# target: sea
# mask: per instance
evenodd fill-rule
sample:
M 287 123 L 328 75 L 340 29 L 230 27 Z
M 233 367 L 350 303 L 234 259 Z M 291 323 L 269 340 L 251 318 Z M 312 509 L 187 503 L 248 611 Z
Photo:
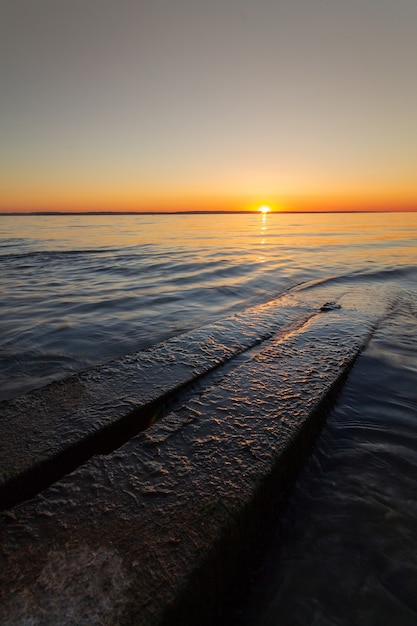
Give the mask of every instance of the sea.
M 390 213 L 110 214 L 0 215 L 0 280 L 2 304 L 0 322 L 0 399 L 5 400 L 127 354 L 132 353 L 273 299 L 297 286 L 338 282 L 347 291 L 359 284 L 384 291 L 396 304 L 392 314 L 383 322 L 355 365 L 288 502 L 288 506 L 271 535 L 265 555 L 251 579 L 251 590 L 237 612 L 236 621 L 243 626 L 303 625 L 417 625 L 417 267 L 417 213 Z

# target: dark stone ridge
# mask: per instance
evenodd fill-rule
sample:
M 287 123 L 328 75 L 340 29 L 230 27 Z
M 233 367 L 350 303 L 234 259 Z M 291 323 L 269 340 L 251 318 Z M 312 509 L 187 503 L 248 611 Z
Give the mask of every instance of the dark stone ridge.
M 320 307 L 320 311 L 324 312 L 337 310 L 341 308 L 341 305 L 334 302 L 327 302 Z

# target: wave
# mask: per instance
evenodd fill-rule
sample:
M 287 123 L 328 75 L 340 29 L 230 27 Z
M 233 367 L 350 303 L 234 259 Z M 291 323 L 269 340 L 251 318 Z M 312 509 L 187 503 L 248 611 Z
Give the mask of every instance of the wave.
M 359 269 L 355 271 L 344 274 L 323 277 L 310 281 L 304 281 L 295 287 L 298 291 L 303 291 L 330 284 L 359 283 L 364 283 L 383 282 L 394 281 L 399 282 L 404 279 L 412 279 L 417 277 L 417 265 L 408 265 L 399 267 L 389 267 L 375 270 L 365 269 Z
M 85 255 L 85 256 L 92 255 L 104 255 L 117 253 L 120 249 L 108 248 L 98 248 L 96 249 L 87 249 L 55 250 L 41 250 L 17 253 L 0 254 L 1 259 L 19 260 L 30 259 L 43 259 L 45 258 L 52 261 L 55 259 L 78 256 Z

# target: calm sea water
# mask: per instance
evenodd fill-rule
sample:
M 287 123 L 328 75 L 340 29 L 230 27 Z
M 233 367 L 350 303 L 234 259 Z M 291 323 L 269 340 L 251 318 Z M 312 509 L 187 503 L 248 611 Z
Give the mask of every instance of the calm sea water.
M 0 364 L 0 398 L 7 398 L 124 354 L 135 351 L 254 304 L 269 300 L 291 286 L 311 279 L 321 280 L 341 276 L 354 280 L 365 275 L 374 280 L 394 279 L 413 286 L 416 275 L 417 214 L 216 215 L 186 215 L 0 216 L 0 279 L 2 298 Z
M 159 215 L 31 216 L 0 216 L 0 250 L 2 302 L 0 360 L 0 389 L 3 400 L 89 367 L 142 348 L 275 297 L 290 287 L 308 281 L 339 281 L 347 290 L 358 283 L 381 286 L 389 294 L 395 290 L 397 305 L 357 363 L 290 500 L 287 513 L 278 526 L 261 569 L 253 575 L 253 592 L 238 619 L 245 625 L 415 625 L 417 621 L 417 442 L 417 213 L 384 214 Z

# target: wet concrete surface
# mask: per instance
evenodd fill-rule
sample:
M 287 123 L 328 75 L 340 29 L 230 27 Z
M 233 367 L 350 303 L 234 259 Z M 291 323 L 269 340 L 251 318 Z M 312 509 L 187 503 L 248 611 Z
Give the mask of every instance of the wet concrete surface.
M 342 383 L 390 303 L 367 290 L 346 293 L 340 285 L 301 291 L 277 303 L 245 312 L 239 317 L 214 325 L 219 333 L 205 329 L 178 339 L 179 357 L 164 345 L 123 362 L 121 371 L 112 364 L 57 385 L 10 403 L 4 423 L 6 436 L 13 431 L 13 414 L 19 430 L 32 415 L 29 433 L 15 433 L 8 442 L 9 457 L 17 456 L 3 470 L 4 482 L 12 485 L 14 474 L 29 472 L 38 459 L 35 446 L 29 447 L 26 462 L 19 460 L 34 428 L 46 451 L 50 436 L 53 460 L 56 446 L 66 450 L 73 438 L 83 437 L 91 414 L 98 416 L 91 427 L 99 432 L 108 419 L 167 393 L 168 389 L 181 387 L 174 409 L 168 410 L 159 421 L 119 446 L 119 441 L 103 455 L 97 448 L 89 460 L 73 459 L 74 469 L 33 497 L 1 513 L 0 614 L 1 624 L 208 624 L 219 623 L 225 604 L 261 539 L 267 518 L 280 509 Z M 138 381 L 138 360 L 149 358 L 149 376 Z M 195 387 L 184 389 L 184 381 L 201 376 Z M 102 420 L 96 404 L 111 407 Z M 70 393 L 79 380 L 84 390 L 80 395 Z M 39 406 L 47 421 L 37 421 Z M 62 426 L 61 422 L 69 413 L 74 419 Z M 241 336 L 250 337 L 243 352 Z M 53 398 L 59 387 L 66 392 Z M 228 361 L 229 367 L 212 369 Z M 1 459 L 8 457 L 3 444 Z M 319 308 L 333 302 L 336 306 Z
M 277 333 L 284 333 L 303 323 L 314 311 L 311 306 L 303 306 L 292 296 L 284 296 L 262 306 L 254 307 L 234 316 L 170 340 L 146 350 L 119 359 L 14 399 L 0 403 L 0 510 L 35 494 L 97 453 L 110 450 L 147 427 L 167 412 L 172 401 L 188 385 L 193 384 L 202 376 Z

